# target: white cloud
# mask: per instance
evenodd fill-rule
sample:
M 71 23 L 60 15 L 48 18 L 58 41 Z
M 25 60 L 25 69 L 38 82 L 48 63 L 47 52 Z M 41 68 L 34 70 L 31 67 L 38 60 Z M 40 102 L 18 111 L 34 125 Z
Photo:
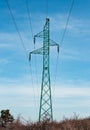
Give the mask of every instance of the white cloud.
M 14 80 L 7 79 L 3 79 L 3 83 L 6 80 L 6 82 L 5 83 L 0 85 L 0 96 L 1 108 L 10 108 L 10 110 L 16 109 L 15 110 L 17 114 L 20 113 L 24 114 L 27 109 L 26 116 L 27 119 L 28 115 L 29 114 L 30 114 L 32 110 L 31 110 L 32 108 L 34 113 L 37 110 L 35 109 L 39 109 L 40 93 L 41 85 L 39 84 L 38 86 L 35 82 L 33 86 L 32 86 L 31 82 L 28 76 L 24 76 L 20 79 Z M 90 82 L 83 81 L 79 80 L 81 81 L 77 81 L 76 80 L 77 84 L 74 84 L 73 81 L 68 81 L 68 83 L 57 84 L 56 87 L 52 86 L 52 94 L 53 104 L 53 108 L 56 112 L 57 110 L 59 115 L 60 114 L 59 110 L 60 108 L 63 113 L 62 116 L 66 113 L 61 109 L 70 109 L 71 113 L 73 108 L 74 109 L 76 110 L 76 108 L 77 108 L 79 112 L 79 108 L 84 107 L 84 106 L 88 108 L 90 107 Z M 38 115 L 38 112 L 35 114 Z M 76 112 L 75 110 L 74 112 Z
M 80 60 L 80 53 L 81 52 L 77 51 L 77 49 L 73 49 L 75 50 L 69 48 L 65 49 L 64 47 L 62 50 L 61 48 L 60 55 L 61 59 L 68 60 Z
M 90 23 L 89 25 L 90 21 L 88 18 L 88 20 L 84 20 L 79 18 L 78 20 L 78 18 L 70 17 L 69 22 L 67 28 L 67 30 L 71 31 L 73 33 L 77 33 L 77 36 L 79 32 L 81 34 L 79 35 L 90 33 Z M 52 31 L 59 31 L 60 33 L 60 30 L 65 29 L 67 18 L 68 15 L 64 14 L 55 14 L 50 17 L 51 19 L 51 23 Z
M 8 95 L 8 94 L 13 95 L 20 95 L 29 96 L 31 97 L 35 94 L 37 97 L 40 93 L 41 86 L 39 83 L 38 87 L 36 83 L 34 83 L 33 87 L 32 84 L 30 81 L 30 78 L 29 77 L 25 79 L 25 77 L 21 78 L 23 79 L 13 80 L 5 79 L 3 79 L 7 81 L 7 84 L 6 81 L 4 85 L 0 85 L 0 95 L 5 95 L 3 94 Z M 81 97 L 90 97 L 90 83 L 88 82 L 81 81 L 77 81 L 76 80 L 77 84 L 72 83 L 74 82 L 69 82 L 65 84 L 61 84 L 60 86 L 58 85 L 56 85 L 56 88 L 55 86 L 53 91 L 53 85 L 52 87 L 52 91 L 53 95 L 55 98 L 64 97 L 78 97 L 76 96 Z
M 12 44 L 4 43 L 0 43 L 0 49 L 5 48 L 3 49 L 7 48 L 11 48 L 12 46 Z
M 90 98 L 90 89 L 89 85 L 90 87 L 90 82 L 88 81 L 81 80 L 77 79 L 79 80 L 66 80 L 62 82 L 60 79 L 61 83 L 61 85 L 59 82 L 57 83 L 56 84 L 54 87 L 52 86 L 53 97 L 58 98 L 76 98 L 74 97 L 78 98 L 76 97 L 81 98 L 83 97 Z
M 83 96 L 86 97 L 90 96 L 90 88 L 88 87 L 84 88 L 86 87 L 82 88 L 81 86 L 79 87 L 74 88 L 76 87 L 69 87 L 65 86 L 67 87 L 61 86 L 60 88 L 58 87 L 56 88 L 54 93 L 54 97 L 59 97 L 57 98 L 62 97 L 78 97 L 76 96 L 81 97 Z
M 9 63 L 9 60 L 4 58 L 2 59 L 0 59 L 0 64 L 5 64 Z
M 90 61 L 90 57 L 86 56 L 89 55 L 90 55 L 89 46 L 89 45 L 85 48 L 84 46 L 82 49 L 79 47 L 81 46 L 77 47 L 79 46 L 73 47 L 75 48 L 71 47 L 70 48 L 66 47 L 68 48 L 64 47 L 60 48 L 60 52 L 59 55 L 61 56 L 59 56 L 61 60 L 69 60 L 73 61 L 71 60 L 78 61 L 82 61 L 89 62 Z M 77 48 L 80 48 L 80 49 L 79 49 Z
M 23 53 L 24 55 L 26 50 L 28 55 L 30 51 L 33 50 L 34 46 L 32 39 L 29 35 L 30 35 L 27 30 L 27 32 L 22 32 L 24 31 L 21 32 L 20 30 L 20 33 L 22 38 L 22 42 L 17 32 L 15 33 L 10 33 L 4 32 L 6 33 L 0 33 L 0 49 L 4 50 L 2 52 L 6 53 L 8 51 L 9 49 L 11 53 L 12 51 L 13 50 L 21 54 Z M 7 51 L 6 50 L 7 48 Z
M 13 42 L 11 41 L 16 41 L 17 39 L 17 34 L 13 33 L 9 32 L 11 33 L 3 32 L 1 33 L 0 31 L 0 41 L 5 41 L 7 44 L 8 41 Z M 1 43 L 1 45 L 2 45 L 2 44 Z

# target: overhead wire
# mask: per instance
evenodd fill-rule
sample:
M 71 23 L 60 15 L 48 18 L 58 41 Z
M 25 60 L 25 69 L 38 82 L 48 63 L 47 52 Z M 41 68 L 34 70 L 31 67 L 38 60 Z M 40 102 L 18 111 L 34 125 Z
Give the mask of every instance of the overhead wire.
M 7 6 L 8 8 L 14 24 L 17 31 L 18 35 L 20 39 L 21 40 L 22 46 L 23 46 L 25 53 L 28 59 L 28 54 L 27 54 L 27 51 L 23 41 L 24 42 L 20 33 L 15 19 L 11 9 L 8 0 L 6 0 Z M 64 40 L 65 34 L 68 26 L 68 23 L 69 23 L 70 16 L 73 8 L 73 5 L 74 5 L 74 0 L 72 1 L 71 7 L 70 7 L 69 14 L 68 15 L 64 31 L 61 39 L 61 38 L 60 47 L 62 46 L 63 40 Z M 33 29 L 32 29 L 32 24 L 31 24 L 31 16 L 30 16 L 30 10 L 29 11 L 28 0 L 26 0 L 27 12 L 28 12 L 29 23 L 30 23 L 31 33 L 32 34 L 32 38 L 33 38 Z M 46 16 L 48 16 L 48 0 L 46 0 Z M 58 65 L 58 61 L 56 66 L 56 71 L 57 71 L 57 65 Z M 56 80 L 56 76 L 55 76 L 55 80 Z M 58 58 L 57 58 L 58 59 Z M 56 74 L 55 75 L 56 75 Z M 32 84 L 33 84 L 33 83 Z
M 12 10 L 9 3 L 8 0 L 6 0 L 6 3 L 9 10 L 11 17 L 12 18 L 14 24 L 20 40 L 23 47 L 24 48 L 25 54 L 28 60 L 28 54 L 25 45 L 24 45 L 24 42 L 20 33 L 17 25 L 16 20 L 13 14 Z M 33 37 L 33 31 L 32 30 L 31 22 L 30 22 L 30 26 L 31 26 L 31 32 Z M 33 86 L 32 71 L 31 71 L 32 86 Z M 30 66 L 30 70 L 31 70 L 31 64 L 28 65 Z M 35 100 L 35 94 L 34 94 L 34 100 Z M 30 19 L 30 17 L 28 13 L 29 19 Z M 29 11 L 29 10 L 28 10 Z M 35 93 L 35 92 L 34 92 Z
M 71 14 L 74 4 L 74 0 L 72 0 L 72 1 L 69 11 L 68 15 L 65 26 L 62 36 L 61 41 L 59 46 L 61 49 L 61 47 L 63 43 L 63 41 L 65 37 L 66 32 L 69 22 L 69 21 Z M 55 78 L 54 83 L 55 81 L 54 85 L 56 86 L 56 81 L 57 69 L 58 66 L 59 54 L 56 62 L 56 67 L 55 72 L 56 70 L 55 74 Z
M 71 14 L 74 4 L 74 0 L 72 0 L 72 1 L 69 12 L 66 22 L 63 34 L 61 39 L 60 46 L 61 48 L 65 35 L 68 25 Z
M 24 42 L 18 28 L 15 18 L 12 11 L 10 7 L 10 5 L 8 1 L 9 0 L 6 0 L 6 3 L 9 10 L 11 16 L 14 24 L 17 32 L 20 40 L 25 52 L 27 59 L 28 57 L 28 56 L 26 48 L 24 44 Z
M 31 35 L 32 35 L 32 43 L 34 38 L 33 27 L 32 27 L 31 13 L 30 13 L 29 3 L 28 0 L 25 1 L 26 4 L 27 14 L 28 15 L 28 21 L 29 21 L 30 29 L 31 30 Z M 37 76 L 37 64 L 36 64 L 36 59 L 35 59 L 35 67 L 36 69 L 35 69 L 36 70 L 36 76 L 37 76 L 36 80 L 37 79 L 37 84 L 38 84 L 38 76 Z M 31 67 L 31 62 L 29 62 L 29 65 L 30 65 L 30 70 L 31 70 L 32 85 L 33 84 L 32 67 Z M 35 106 L 38 106 L 36 105 L 36 96 L 35 96 L 35 91 L 33 86 L 33 92 L 34 92 L 34 100 L 35 100 Z M 35 44 L 34 44 L 34 49 L 35 49 Z M 37 92 L 39 93 L 37 88 Z M 37 109 L 36 109 L 36 112 L 37 112 Z M 36 58 L 36 57 L 35 57 Z M 36 108 L 36 107 L 35 107 Z
M 68 25 L 71 14 L 74 4 L 74 0 L 72 0 L 72 1 L 69 12 L 66 22 L 66 23 L 63 34 L 61 40 L 59 47 L 61 48 L 62 45 L 65 37 L 66 32 Z M 57 78 L 57 73 L 58 65 L 59 57 L 59 53 L 57 56 L 56 62 L 55 73 L 54 84 L 53 88 L 54 86 L 53 90 L 53 94 L 55 94 L 54 90 L 55 91 L 56 82 Z
M 32 25 L 31 16 L 29 5 L 28 0 L 26 0 L 26 5 L 27 11 L 29 22 L 31 32 L 32 36 L 32 40 L 34 36 L 33 31 Z

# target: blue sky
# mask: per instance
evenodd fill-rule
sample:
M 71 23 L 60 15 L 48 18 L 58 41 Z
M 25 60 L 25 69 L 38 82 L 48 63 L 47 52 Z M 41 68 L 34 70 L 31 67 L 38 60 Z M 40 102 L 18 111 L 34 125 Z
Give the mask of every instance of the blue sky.
M 90 0 L 74 0 L 74 4 L 72 12 L 70 17 L 69 22 L 63 42 L 58 56 L 56 48 L 51 48 L 50 60 L 51 80 L 52 91 L 53 107 L 53 111 L 54 119 L 59 120 L 63 119 L 64 116 L 69 118 L 73 116 L 73 113 L 75 113 L 81 117 L 85 117 L 90 116 L 90 59 L 89 54 L 90 56 L 90 12 Z M 19 114 L 28 120 L 29 119 L 34 121 L 38 119 L 39 103 L 41 82 L 42 70 L 42 56 L 34 55 L 32 57 L 31 64 L 31 68 L 24 49 L 17 32 L 5 0 L 0 1 L 0 105 L 0 110 L 10 108 L 11 112 L 16 118 Z M 62 36 L 65 26 L 68 14 L 72 1 L 73 0 L 48 0 L 48 17 L 50 18 L 50 30 L 51 38 L 55 41 L 60 44 Z M 25 0 L 8 0 L 18 27 L 20 33 L 24 42 L 25 47 L 27 51 L 27 54 L 34 49 L 33 40 L 26 7 Z M 47 17 L 46 2 L 47 0 L 41 0 L 37 1 L 33 0 L 29 0 L 29 6 L 31 18 L 33 34 L 36 34 L 42 30 L 45 23 L 46 15 Z M 42 46 L 42 40 L 37 39 L 36 43 L 35 48 L 38 48 Z

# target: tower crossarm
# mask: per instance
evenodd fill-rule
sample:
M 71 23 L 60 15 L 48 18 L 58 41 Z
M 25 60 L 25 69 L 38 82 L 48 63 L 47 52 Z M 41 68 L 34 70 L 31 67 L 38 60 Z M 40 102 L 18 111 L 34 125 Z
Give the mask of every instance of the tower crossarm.
M 29 53 L 29 62 L 31 59 L 31 55 L 34 54 L 41 54 L 42 56 L 43 52 L 43 47 L 40 48 L 35 50 Z
M 50 39 L 50 46 L 57 46 L 57 51 L 59 54 L 59 44 L 54 41 Z
M 34 45 L 36 41 L 36 37 L 43 38 L 43 31 L 39 32 L 38 34 L 34 35 Z
M 38 34 L 34 35 L 34 37 L 38 37 L 43 38 L 43 31 L 39 32 Z
M 31 59 L 31 54 L 39 54 L 43 55 L 43 51 L 45 46 L 43 47 L 42 47 L 33 51 L 29 53 L 29 62 Z M 57 46 L 57 51 L 59 54 L 59 44 L 54 41 L 50 39 L 50 46 Z M 37 36 L 36 34 L 35 36 Z

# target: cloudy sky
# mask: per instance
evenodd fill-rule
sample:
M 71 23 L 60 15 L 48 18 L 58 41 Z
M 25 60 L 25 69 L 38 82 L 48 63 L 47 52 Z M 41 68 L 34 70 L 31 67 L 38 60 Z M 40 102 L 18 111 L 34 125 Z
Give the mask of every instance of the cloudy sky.
M 59 55 L 57 53 L 57 49 L 52 46 L 50 55 L 51 85 L 52 89 L 53 111 L 54 119 L 59 120 L 63 119 L 63 117 L 68 117 L 68 118 L 72 117 L 75 113 L 81 117 L 86 117 L 90 116 L 90 56 L 90 11 L 90 0 L 74 0 L 74 3 L 65 35 L 62 44 L 61 42 L 62 38 L 72 1 L 73 0 L 16 0 L 8 0 L 9 6 L 11 8 L 8 8 L 7 0 L 1 0 L 0 3 L 0 109 L 10 109 L 15 118 L 19 115 L 23 116 L 26 119 L 34 120 L 34 121 L 38 119 L 39 106 L 40 94 L 41 83 L 42 73 L 42 56 L 38 55 L 33 55 L 30 63 L 28 57 L 29 52 L 42 46 L 42 39 L 37 39 L 35 47 L 33 41 L 33 35 L 37 34 L 38 32 L 42 31 L 45 21 L 46 17 L 50 17 L 50 29 L 51 39 L 52 39 L 61 45 Z M 10 13 L 10 9 L 11 9 L 13 16 Z

